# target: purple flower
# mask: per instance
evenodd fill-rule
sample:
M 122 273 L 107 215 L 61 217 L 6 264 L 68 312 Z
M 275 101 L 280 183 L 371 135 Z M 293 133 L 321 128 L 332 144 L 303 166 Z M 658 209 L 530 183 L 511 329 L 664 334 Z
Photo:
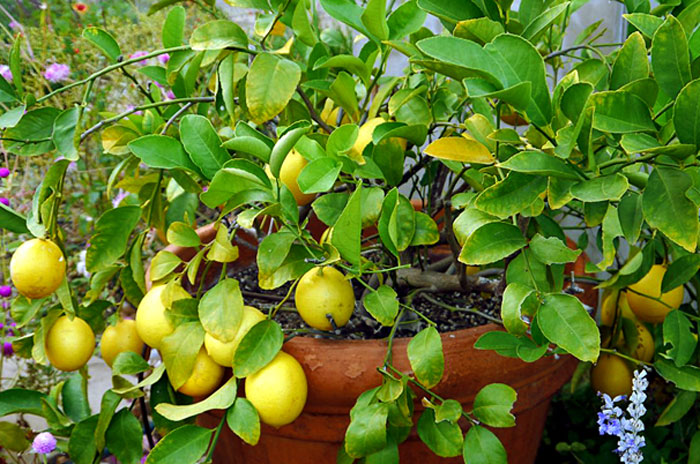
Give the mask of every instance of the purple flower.
M 137 51 L 132 54 L 128 57 L 130 59 L 134 59 L 142 57 L 149 54 L 145 51 Z M 147 64 L 147 60 L 143 59 L 135 63 L 141 66 L 143 66 Z
M 158 56 L 158 60 L 161 64 L 165 65 L 169 60 L 170 59 L 170 55 L 166 53 Z
M 145 464 L 146 460 L 147 460 L 148 454 L 144 454 L 146 455 L 143 455 L 140 461 L 140 464 Z
M 10 308 L 10 303 L 7 301 L 2 301 L 1 305 L 4 310 L 6 310 Z
M 34 439 L 32 446 L 33 450 L 37 453 L 43 454 L 47 454 L 53 451 L 56 447 L 56 440 L 53 435 L 49 432 L 44 432 L 37 435 Z
M 116 196 L 113 198 L 112 202 L 113 208 L 117 208 L 122 201 L 123 200 L 129 195 L 129 193 L 125 191 L 120 189 Z
M 12 73 L 9 66 L 2 64 L 4 65 L 0 65 L 0 76 L 9 82 L 12 81 L 13 77 Z
M 65 80 L 69 77 L 70 72 L 70 68 L 67 64 L 53 63 L 47 67 L 44 73 L 45 79 L 52 83 L 59 82 Z
M 11 342 L 4 342 L 3 345 L 3 355 L 6 357 L 11 357 L 14 352 L 13 347 Z
M 18 29 L 21 27 L 19 23 L 14 20 L 13 20 L 8 24 L 9 28 L 13 30 Z
M 4 205 L 9 207 L 10 206 L 10 202 L 8 198 L 4 197 L 0 197 L 0 203 L 2 203 Z
M 2 167 L 1 169 L 0 167 L 0 178 L 7 178 L 10 174 L 10 170 L 7 168 L 6 167 Z
M 176 97 L 173 91 L 172 90 L 168 90 L 165 94 L 166 99 L 170 100 L 174 100 Z
M 0 297 L 6 298 L 12 295 L 12 290 L 11 286 L 7 285 L 4 285 L 0 286 Z
M 4 329 L 4 324 L 2 323 L 0 323 L 0 330 Z

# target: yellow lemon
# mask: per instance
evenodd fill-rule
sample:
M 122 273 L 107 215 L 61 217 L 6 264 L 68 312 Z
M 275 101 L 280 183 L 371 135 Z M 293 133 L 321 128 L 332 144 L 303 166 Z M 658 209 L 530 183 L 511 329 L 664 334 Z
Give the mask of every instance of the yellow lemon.
M 193 397 L 198 397 L 207 396 L 217 388 L 220 384 L 224 374 L 224 368 L 213 361 L 211 357 L 207 355 L 204 349 L 201 349 L 197 355 L 192 373 L 185 383 L 178 389 L 179 392 Z
M 167 285 L 160 285 L 154 287 L 144 296 L 139 305 L 136 314 L 136 327 L 138 335 L 146 344 L 153 348 L 159 348 L 163 338 L 173 332 L 174 328 L 166 316 L 166 309 L 162 301 L 162 294 Z M 176 286 L 173 291 L 173 301 L 186 298 L 190 298 L 190 296 L 182 287 Z
M 362 155 L 365 149 L 373 139 L 374 130 L 380 125 L 389 121 L 387 121 L 380 117 L 376 117 L 368 120 L 359 128 L 358 136 L 354 144 L 349 153 L 350 157 L 361 164 L 365 163 Z M 393 139 L 400 144 L 401 147 L 405 152 L 407 144 L 406 139 L 397 137 Z
M 320 115 L 321 119 L 327 124 L 331 126 L 335 127 L 338 123 L 337 119 L 341 109 L 340 107 L 333 108 L 333 101 L 328 98 L 325 103 Z M 345 111 L 340 123 L 341 125 L 351 123 Z
M 661 286 L 663 278 L 667 268 L 661 265 L 653 265 L 648 274 L 639 281 L 629 286 L 630 291 L 627 292 L 627 298 L 630 308 L 641 321 L 653 323 L 661 323 L 669 312 L 679 307 L 683 301 L 684 291 L 682 286 L 677 287 L 663 294 L 661 292 Z M 648 296 L 659 299 L 662 301 L 659 301 L 648 297 Z
M 313 201 L 316 195 L 303 193 L 299 187 L 297 180 L 300 173 L 307 164 L 307 160 L 300 154 L 296 150 L 292 149 L 285 158 L 281 166 L 279 176 L 280 181 L 290 190 L 296 201 L 299 206 L 303 206 Z
M 102 336 L 100 344 L 100 350 L 103 360 L 111 367 L 113 362 L 118 355 L 123 352 L 128 351 L 134 352 L 140 356 L 143 350 L 144 344 L 137 332 L 136 321 L 129 319 L 124 319 L 119 321 L 116 325 L 107 327 Z
M 279 21 L 276 21 L 270 32 L 270 35 L 274 36 L 283 37 L 285 33 L 286 29 L 286 28 L 285 24 L 278 20 Z
M 89 325 L 82 319 L 75 317 L 71 320 L 65 315 L 58 318 L 49 330 L 46 336 L 45 343 L 45 351 L 49 361 L 55 368 L 64 371 L 74 371 L 79 369 L 85 365 L 92 356 L 95 346 L 95 337 L 93 332 Z
M 654 355 L 655 349 L 655 345 L 653 337 L 648 329 L 643 324 L 638 321 L 635 321 L 635 325 L 637 330 L 637 344 L 632 353 L 633 357 L 645 362 L 650 362 Z
M 205 334 L 204 343 L 207 352 L 212 359 L 218 364 L 224 367 L 233 367 L 233 359 L 237 348 L 243 338 L 254 325 L 265 319 L 265 315 L 257 309 L 251 306 L 244 306 L 241 321 L 233 340 L 226 342 L 220 341 L 208 333 Z
M 594 390 L 600 392 L 605 393 L 612 397 L 623 395 L 630 395 L 632 391 L 632 381 L 633 375 L 631 370 L 626 361 L 617 356 L 608 354 L 602 354 L 591 371 L 591 385 Z
M 297 285 L 295 292 L 295 304 L 300 315 L 308 325 L 320 330 L 329 330 L 333 328 L 326 315 L 331 315 L 337 327 L 343 327 L 351 317 L 355 304 L 355 298 L 352 285 L 341 272 L 330 266 L 325 267 L 312 269 L 302 276 Z
M 19 246 L 12 256 L 10 263 L 10 273 L 12 281 L 20 294 L 31 299 L 39 299 L 51 295 L 59 286 L 65 277 L 66 271 L 66 261 L 59 247 L 51 241 L 42 239 L 31 239 Z
M 606 289 L 603 294 L 601 304 L 601 325 L 609 327 L 613 325 L 617 313 L 617 309 L 619 306 L 621 318 L 622 317 L 636 321 L 636 317 L 630 308 L 628 303 L 627 292 L 616 290 Z
M 245 382 L 245 391 L 246 397 L 255 407 L 264 423 L 278 428 L 291 423 L 300 415 L 306 402 L 308 388 L 305 374 L 302 367 L 296 359 L 287 353 L 280 351 L 276 357 L 266 366 L 257 372 L 248 376 Z

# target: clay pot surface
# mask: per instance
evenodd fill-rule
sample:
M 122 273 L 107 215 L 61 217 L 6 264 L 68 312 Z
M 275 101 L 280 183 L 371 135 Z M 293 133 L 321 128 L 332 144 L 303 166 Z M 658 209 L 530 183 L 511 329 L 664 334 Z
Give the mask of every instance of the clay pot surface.
M 241 442 L 228 428 L 224 428 L 214 455 L 214 463 L 259 464 L 316 464 L 335 463 L 349 423 L 349 411 L 361 393 L 381 384 L 381 376 L 375 368 L 382 365 L 387 347 L 387 340 L 336 340 L 296 337 L 284 344 L 283 349 L 301 363 L 307 376 L 309 391 L 307 403 L 301 416 L 292 424 L 276 429 L 263 424 L 260 442 L 254 447 Z M 507 451 L 509 464 L 530 464 L 534 462 L 544 426 L 551 397 L 570 379 L 578 361 L 571 356 L 549 357 L 530 363 L 475 349 L 474 344 L 483 333 L 504 329 L 494 323 L 483 326 L 441 334 L 445 361 L 445 372 L 442 380 L 435 390 L 441 397 L 459 400 L 465 411 L 471 411 L 475 394 L 484 386 L 495 382 L 508 384 L 518 392 L 514 408 L 516 427 L 492 430 L 502 441 Z M 400 462 L 410 464 L 463 463 L 462 457 L 442 458 L 433 454 L 417 435 L 414 428 L 406 441 L 399 445 Z M 394 365 L 407 374 L 411 372 L 406 350 L 410 338 L 399 338 L 394 341 L 393 355 Z M 210 411 L 199 416 L 197 423 L 213 429 L 219 424 L 223 411 Z M 598 295 L 590 284 L 578 284 L 586 291 L 578 297 L 589 306 L 597 307 Z M 241 259 L 234 264 L 246 267 L 256 258 L 250 247 L 239 245 Z M 214 239 L 216 230 L 210 225 L 197 230 L 204 243 Z M 572 271 L 583 276 L 586 258 L 582 255 L 577 262 L 567 267 L 567 275 Z M 186 260 L 194 255 L 193 250 L 171 246 L 166 249 Z M 236 237 L 255 245 L 255 238 L 239 230 Z M 423 408 L 417 400 L 414 424 Z

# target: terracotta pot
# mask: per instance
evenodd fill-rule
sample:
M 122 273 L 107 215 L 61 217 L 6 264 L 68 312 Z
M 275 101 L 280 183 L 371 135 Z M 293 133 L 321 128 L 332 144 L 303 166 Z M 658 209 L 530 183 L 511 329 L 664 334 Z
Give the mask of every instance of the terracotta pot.
M 284 344 L 284 349 L 301 363 L 308 379 L 309 391 L 306 407 L 295 423 L 277 429 L 263 425 L 260 441 L 256 447 L 243 444 L 228 428 L 224 428 L 214 455 L 214 463 L 260 464 L 275 463 L 293 464 L 312 463 L 322 464 L 335 462 L 349 422 L 349 411 L 361 393 L 381 384 L 381 376 L 375 369 L 382 364 L 387 348 L 386 340 L 334 340 L 296 337 Z M 550 357 L 531 363 L 501 356 L 492 351 L 482 351 L 474 349 L 474 343 L 485 332 L 502 329 L 499 325 L 489 324 L 484 326 L 441 334 L 445 359 L 445 374 L 435 391 L 441 396 L 458 400 L 467 412 L 471 410 L 475 394 L 485 385 L 496 382 L 508 384 L 518 392 L 518 398 L 514 406 L 516 427 L 504 429 L 492 429 L 504 443 L 510 464 L 530 464 L 534 462 L 544 426 L 551 397 L 569 380 L 578 362 L 571 356 Z M 414 429 L 407 440 L 399 446 L 400 463 L 419 464 L 463 462 L 461 457 L 449 459 L 437 457 L 421 441 Z M 394 366 L 406 373 L 411 372 L 405 349 L 410 339 L 394 340 Z M 222 411 L 210 411 L 199 416 L 197 422 L 203 426 L 213 428 L 221 421 Z M 597 306 L 597 290 L 588 284 L 580 299 L 590 306 Z M 215 232 L 211 225 L 198 230 L 204 243 L 214 238 Z M 585 257 L 566 269 L 580 275 L 584 274 Z M 167 248 L 186 260 L 193 255 L 192 251 L 176 247 Z M 254 258 L 241 254 L 239 265 L 245 266 Z M 417 400 L 415 421 L 423 408 Z

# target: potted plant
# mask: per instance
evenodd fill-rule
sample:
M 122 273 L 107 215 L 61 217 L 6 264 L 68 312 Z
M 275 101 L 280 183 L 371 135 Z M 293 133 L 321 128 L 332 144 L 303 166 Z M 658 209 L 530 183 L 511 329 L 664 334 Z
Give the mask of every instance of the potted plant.
M 600 44 L 599 22 L 586 29 L 572 46 L 562 47 L 570 19 L 581 4 L 523 2 L 516 11 L 506 2 L 409 1 L 404 3 L 325 1 L 244 2 L 259 9 L 253 33 L 224 18 L 202 23 L 186 36 L 187 10 L 174 5 L 163 21 L 163 49 L 125 59 L 115 37 L 91 26 L 82 35 L 103 52 L 110 65 L 40 96 L 24 93 L 20 34 L 10 54 L 12 84 L 0 78 L 8 109 L 0 118 L 5 149 L 16 155 L 35 156 L 54 151 L 64 156 L 46 171 L 27 218 L 0 204 L 1 226 L 14 233 L 35 236 L 15 250 L 9 268 L 18 296 L 13 302 L 12 317 L 40 321 L 34 333 L 14 340 L 15 351 L 80 375 L 49 395 L 16 389 L 0 392 L 2 412 L 41 414 L 75 463 L 92 462 L 106 447 L 123 463 L 141 459 L 143 431 L 151 443 L 147 461 L 337 462 L 426 462 L 459 457 L 468 463 L 534 462 L 550 397 L 575 373 L 573 385 L 590 376 L 593 387 L 607 395 L 600 429 L 620 437 L 620 455 L 627 460 L 640 457 L 645 380 L 636 367 L 647 366 L 678 388 L 678 400 L 670 404 L 664 423 L 678 421 L 692 405 L 700 377 L 695 361 L 698 208 L 696 156 L 699 142 L 697 4 L 648 9 L 643 1 L 625 16 L 630 32 L 622 44 Z M 84 261 L 91 275 L 89 292 L 77 295 L 67 278 L 60 215 L 68 164 L 81 156 L 81 142 L 100 132 L 104 150 L 121 158 L 108 179 L 107 194 L 118 181 L 135 195 L 97 218 Z M 121 320 L 101 336 L 101 355 L 112 364 L 113 388 L 104 395 L 99 414 L 85 412 L 86 368 L 105 316 L 127 304 L 137 307 L 135 322 Z M 91 91 L 101 77 L 119 70 L 140 87 L 146 102 L 88 123 Z M 343 31 L 318 29 L 321 10 L 363 37 L 355 54 Z M 630 426 L 614 429 L 606 421 L 624 419 L 608 405 L 631 393 Z M 52 98 L 78 86 L 84 89 L 79 105 L 57 108 L 48 105 Z M 409 58 L 404 76 L 386 76 L 387 61 L 398 53 Z M 145 264 L 153 247 L 151 229 L 170 244 Z M 599 328 L 593 317 L 598 297 L 593 285 L 606 290 Z M 440 34 L 423 27 L 428 14 L 441 20 Z M 123 398 L 139 405 L 137 414 L 117 406 Z M 168 53 L 165 64 L 131 68 Z M 121 300 L 101 299 L 116 285 Z M 586 261 L 583 249 L 599 252 L 595 263 Z M 163 362 L 148 362 L 155 349 Z

